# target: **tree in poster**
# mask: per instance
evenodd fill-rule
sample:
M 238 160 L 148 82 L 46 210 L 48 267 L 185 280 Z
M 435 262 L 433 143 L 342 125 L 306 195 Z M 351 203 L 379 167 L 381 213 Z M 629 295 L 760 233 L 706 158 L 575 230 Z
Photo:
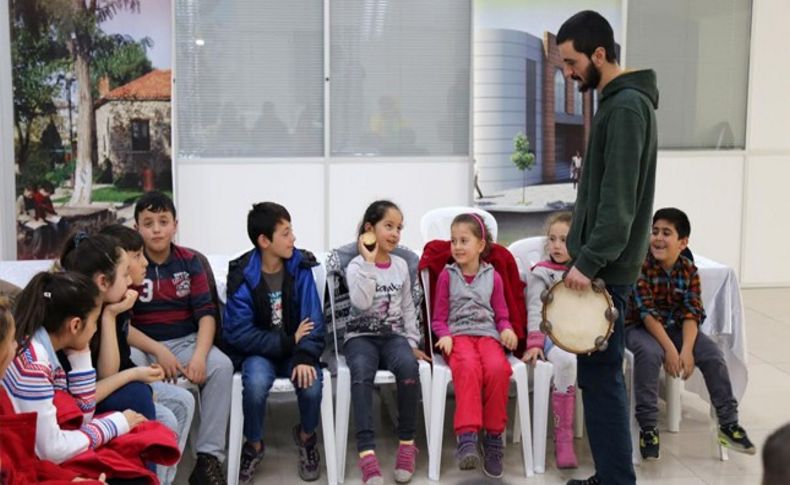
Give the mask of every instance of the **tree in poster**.
M 91 64 L 93 60 L 96 39 L 100 35 L 99 24 L 111 18 L 122 10 L 139 11 L 139 0 L 39 0 L 40 4 L 47 12 L 52 20 L 59 39 L 64 42 L 72 59 L 74 72 L 78 88 L 77 156 L 74 178 L 74 188 L 69 205 L 86 205 L 91 203 L 93 152 L 93 128 L 95 124 L 94 99 L 92 88 Z
M 514 151 L 510 159 L 523 174 L 522 197 L 521 204 L 526 204 L 525 198 L 526 182 L 526 172 L 534 167 L 535 163 L 535 155 L 530 150 L 530 146 L 528 138 L 522 133 L 518 133 L 514 138 Z

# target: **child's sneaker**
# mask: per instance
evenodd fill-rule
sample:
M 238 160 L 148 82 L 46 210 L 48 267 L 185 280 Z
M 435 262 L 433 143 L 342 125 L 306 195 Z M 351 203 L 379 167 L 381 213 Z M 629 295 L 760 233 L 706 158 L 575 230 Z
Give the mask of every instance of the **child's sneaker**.
M 658 460 L 660 457 L 659 433 L 656 427 L 644 427 L 640 432 L 640 449 L 641 455 L 644 460 L 653 461 Z
M 751 455 L 756 454 L 756 449 L 752 442 L 749 439 L 744 429 L 736 423 L 720 426 L 718 434 L 720 444 L 735 451 Z
M 502 434 L 492 435 L 485 433 L 483 441 L 483 451 L 484 459 L 483 470 L 486 475 L 492 478 L 501 478 L 503 475 L 503 459 L 504 447 L 502 438 Z
M 418 450 L 414 444 L 408 444 L 400 443 L 398 450 L 394 474 L 396 483 L 408 483 L 411 479 L 414 473 L 416 465 L 416 459 L 418 452 Z
M 383 485 L 383 480 L 381 470 L 375 453 L 372 453 L 360 458 L 358 462 L 358 466 L 362 473 L 362 481 L 363 485 Z
M 306 442 L 302 442 L 300 435 L 301 425 L 296 425 L 293 429 L 293 437 L 296 444 L 299 448 L 299 466 L 298 471 L 300 478 L 304 481 L 314 481 L 318 479 L 320 475 L 320 456 L 317 445 L 317 436 L 315 432 Z
M 457 445 L 456 458 L 458 463 L 459 469 L 464 470 L 476 469 L 480 461 L 480 456 L 478 450 L 478 433 L 469 432 L 467 433 L 463 433 L 458 436 Z
M 265 449 L 262 443 L 260 451 L 256 451 L 253 445 L 246 441 L 242 450 L 239 477 L 239 483 L 242 485 L 246 485 L 252 483 L 254 478 L 255 473 L 258 466 L 264 457 Z
M 224 475 L 222 464 L 216 456 L 206 453 L 197 453 L 197 462 L 190 476 L 189 481 L 190 485 L 227 485 L 225 473 Z

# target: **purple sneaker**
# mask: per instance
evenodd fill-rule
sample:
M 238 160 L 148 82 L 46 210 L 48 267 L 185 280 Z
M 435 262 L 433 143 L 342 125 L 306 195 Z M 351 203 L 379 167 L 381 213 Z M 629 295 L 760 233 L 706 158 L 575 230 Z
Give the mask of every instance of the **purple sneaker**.
M 396 483 L 408 483 L 411 479 L 414 473 L 416 466 L 416 459 L 418 452 L 418 450 L 414 444 L 400 444 L 398 450 L 394 474 Z
M 483 441 L 483 447 L 484 461 L 483 470 L 486 475 L 492 478 L 501 478 L 503 475 L 503 458 L 504 446 L 501 434 L 493 435 L 485 434 Z
M 362 481 L 363 485 L 383 485 L 383 479 L 379 463 L 375 454 L 369 454 L 359 459 L 358 466 L 362 473 Z
M 480 457 L 478 449 L 478 433 L 469 432 L 458 435 L 457 440 L 456 458 L 458 463 L 459 469 L 464 470 L 469 470 L 477 468 L 480 461 Z

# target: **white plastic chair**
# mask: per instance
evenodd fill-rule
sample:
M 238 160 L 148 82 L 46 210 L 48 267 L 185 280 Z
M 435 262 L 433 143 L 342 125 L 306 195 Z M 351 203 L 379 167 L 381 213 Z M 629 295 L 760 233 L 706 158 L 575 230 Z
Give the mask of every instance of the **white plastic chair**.
M 429 450 L 429 479 L 435 481 L 440 480 L 443 431 L 447 393 L 447 388 L 452 379 L 451 370 L 441 354 L 433 352 L 433 345 L 432 334 L 429 330 L 428 334 L 431 347 L 433 366 L 433 381 L 432 385 L 430 431 L 428 440 Z M 517 392 L 517 418 L 519 422 L 525 471 L 525 475 L 529 477 L 534 475 L 533 457 L 528 388 L 528 374 L 526 364 L 512 356 L 508 356 L 512 369 L 511 381 L 515 381 Z M 425 294 L 427 320 L 431 321 L 430 284 L 428 269 L 423 269 L 420 274 Z
M 641 464 L 642 460 L 639 448 L 639 436 L 640 428 L 635 416 L 634 359 L 634 354 L 626 348 L 624 361 L 625 369 L 625 377 L 628 388 L 630 428 L 632 440 L 632 463 L 637 466 Z M 664 390 L 667 409 L 668 431 L 675 433 L 679 432 L 679 427 L 682 408 L 680 398 L 683 388 L 683 382 L 681 378 L 673 377 L 664 374 Z M 727 448 L 720 445 L 718 440 L 717 419 L 715 409 L 711 404 L 710 413 L 712 420 L 712 446 L 713 454 L 722 461 L 729 460 Z
M 547 238 L 544 236 L 537 236 L 522 239 L 515 241 L 507 248 L 515 257 L 523 281 L 527 283 L 527 275 L 533 266 L 538 263 L 547 259 L 546 246 Z M 575 403 L 574 422 L 574 436 L 580 439 L 583 435 L 584 426 L 583 405 L 581 391 L 577 385 L 577 394 Z M 536 446 L 536 473 L 540 466 L 545 464 L 545 441 L 542 450 Z M 532 430 L 536 437 L 540 431 L 536 430 Z M 538 384 L 536 376 L 536 386 Z M 545 432 L 542 437 L 545 438 Z
M 332 328 L 337 368 L 336 380 L 337 384 L 337 395 L 335 429 L 338 483 L 344 483 L 345 474 L 351 399 L 351 385 L 350 370 L 346 362 L 345 356 L 340 354 L 335 321 L 335 295 L 334 291 L 336 283 L 333 276 L 328 276 L 327 283 L 333 324 Z M 426 435 L 426 440 L 429 432 L 431 384 L 432 380 L 431 367 L 426 361 L 418 360 L 420 383 L 421 387 Z M 385 370 L 378 370 L 374 378 L 374 385 L 396 384 L 396 378 L 392 372 Z
M 436 239 L 441 239 L 446 240 L 450 238 L 450 227 L 453 219 L 458 215 L 464 213 L 474 213 L 479 215 L 483 220 L 491 234 L 493 242 L 497 242 L 498 228 L 497 222 L 493 215 L 486 211 L 475 207 L 454 206 L 434 209 L 423 215 L 420 225 L 423 242 L 427 242 Z
M 227 485 L 237 485 L 239 476 L 240 462 L 243 440 L 243 430 L 244 416 L 243 411 L 242 380 L 240 371 L 233 374 L 227 468 Z M 322 386 L 321 414 L 322 434 L 324 449 L 324 459 L 327 476 L 327 484 L 332 485 L 338 484 L 335 428 L 332 392 L 332 377 L 328 369 L 324 368 L 322 372 L 323 381 Z M 324 262 L 325 258 L 319 258 L 319 265 L 313 268 L 313 275 L 315 280 L 321 306 L 323 309 L 324 293 L 326 282 L 326 268 Z M 295 388 L 289 378 L 276 378 L 269 393 L 274 394 L 295 393 Z

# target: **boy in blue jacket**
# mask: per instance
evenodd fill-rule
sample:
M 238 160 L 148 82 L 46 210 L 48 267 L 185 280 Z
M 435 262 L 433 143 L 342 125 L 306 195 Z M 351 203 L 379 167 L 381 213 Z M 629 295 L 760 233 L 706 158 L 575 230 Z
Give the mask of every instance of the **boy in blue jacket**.
M 320 473 L 320 461 L 315 431 L 319 423 L 322 388 L 319 358 L 323 351 L 325 331 L 321 307 L 311 268 L 318 264 L 312 254 L 295 248 L 290 213 L 282 206 L 272 202 L 254 204 L 248 215 L 248 235 L 255 248 L 230 262 L 227 285 L 227 303 L 223 323 L 223 334 L 229 355 L 242 374 L 245 445 L 241 455 L 240 483 L 252 483 L 257 467 L 264 455 L 263 428 L 267 396 L 276 377 L 289 377 L 296 387 L 301 423 L 293 428 L 293 437 L 300 451 L 299 474 L 304 481 L 318 480 Z

